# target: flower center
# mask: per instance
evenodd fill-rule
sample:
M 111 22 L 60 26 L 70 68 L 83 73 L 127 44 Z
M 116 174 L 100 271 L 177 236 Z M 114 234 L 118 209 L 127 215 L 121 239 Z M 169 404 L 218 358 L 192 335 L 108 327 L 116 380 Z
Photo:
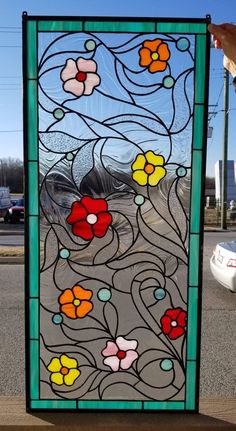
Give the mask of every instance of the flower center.
M 178 325 L 176 321 L 172 321 L 171 324 L 172 327 L 176 327 Z
M 75 78 L 76 80 L 80 82 L 84 82 L 85 81 L 87 77 L 87 73 L 79 71 L 76 75 Z
M 157 60 L 159 58 L 159 54 L 157 52 L 153 52 L 151 55 L 152 60 Z
M 75 306 L 79 306 L 80 304 L 80 300 L 79 299 L 75 299 L 73 302 L 73 303 Z
M 96 223 L 97 221 L 97 216 L 94 214 L 89 214 L 86 219 L 87 222 L 92 225 Z
M 66 367 L 62 367 L 60 371 L 62 373 L 60 374 L 67 375 L 69 373 L 69 369 Z
M 117 357 L 121 360 L 125 358 L 126 356 L 126 352 L 121 350 L 120 349 L 117 353 Z
M 148 164 L 144 167 L 146 168 L 144 169 L 147 174 L 152 174 L 153 173 L 155 168 L 154 167 L 152 164 Z

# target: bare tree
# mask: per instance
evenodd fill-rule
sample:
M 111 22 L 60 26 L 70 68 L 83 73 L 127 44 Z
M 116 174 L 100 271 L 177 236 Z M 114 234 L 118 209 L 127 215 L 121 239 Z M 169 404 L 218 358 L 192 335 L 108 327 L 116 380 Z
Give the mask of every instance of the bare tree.
M 8 157 L 10 158 L 4 158 L 0 159 L 0 186 L 4 186 L 9 187 L 10 191 L 10 192 L 17 193 L 22 193 L 23 191 L 23 182 L 24 174 L 23 163 L 20 159 L 14 158 Z
M 208 189 L 215 189 L 215 178 L 213 177 L 206 177 L 205 182 L 205 188 Z

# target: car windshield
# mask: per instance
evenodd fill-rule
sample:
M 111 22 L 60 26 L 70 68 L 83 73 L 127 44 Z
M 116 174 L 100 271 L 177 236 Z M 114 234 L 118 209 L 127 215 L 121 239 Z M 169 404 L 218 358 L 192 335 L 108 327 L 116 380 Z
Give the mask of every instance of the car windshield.
M 23 198 L 18 200 L 17 200 L 15 205 L 20 206 L 24 206 L 24 199 Z

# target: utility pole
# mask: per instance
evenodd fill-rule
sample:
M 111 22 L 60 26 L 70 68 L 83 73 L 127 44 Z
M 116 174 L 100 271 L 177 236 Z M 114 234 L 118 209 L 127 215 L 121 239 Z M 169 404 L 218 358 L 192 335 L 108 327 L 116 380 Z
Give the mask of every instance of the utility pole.
M 228 148 L 228 124 L 229 102 L 229 72 L 225 68 L 224 73 L 224 126 L 223 143 L 222 166 L 222 179 L 221 208 L 221 229 L 227 229 L 227 170 Z

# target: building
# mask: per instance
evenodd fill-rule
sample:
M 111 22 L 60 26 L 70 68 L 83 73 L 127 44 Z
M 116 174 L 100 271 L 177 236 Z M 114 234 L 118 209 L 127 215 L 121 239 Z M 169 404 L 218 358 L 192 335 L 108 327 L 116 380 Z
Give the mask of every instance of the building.
M 232 160 L 228 160 L 227 163 L 227 199 L 228 205 L 231 200 L 235 200 L 236 202 L 236 163 Z M 220 206 L 221 204 L 222 182 L 222 162 L 223 161 L 219 160 L 215 163 L 215 195 L 216 201 Z

